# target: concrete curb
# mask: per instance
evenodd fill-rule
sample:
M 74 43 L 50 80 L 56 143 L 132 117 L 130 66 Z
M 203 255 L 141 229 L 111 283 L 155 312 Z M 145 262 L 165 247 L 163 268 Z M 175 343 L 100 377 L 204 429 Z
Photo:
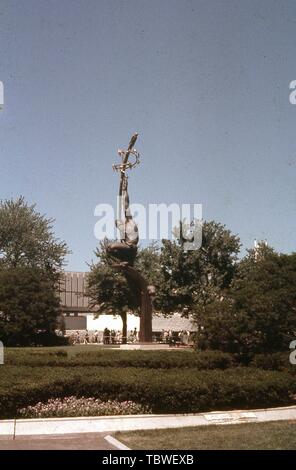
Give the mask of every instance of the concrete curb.
M 0 436 L 10 437 L 36 435 L 60 435 L 65 434 L 107 432 L 172 428 L 219 424 L 229 424 L 286 420 L 296 420 L 296 406 L 251 410 L 216 411 L 207 413 L 191 414 L 159 415 L 137 415 L 69 418 L 29 419 L 6 420 L 0 421 Z

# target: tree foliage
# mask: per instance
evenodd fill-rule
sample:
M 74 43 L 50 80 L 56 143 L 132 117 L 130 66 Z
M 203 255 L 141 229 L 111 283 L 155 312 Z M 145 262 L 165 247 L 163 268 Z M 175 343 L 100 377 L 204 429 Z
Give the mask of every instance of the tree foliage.
M 51 335 L 55 329 L 59 313 L 59 300 L 57 296 L 57 282 L 64 264 L 64 258 L 68 251 L 66 243 L 55 238 L 53 231 L 53 219 L 49 219 L 35 210 L 35 205 L 30 205 L 21 197 L 16 200 L 0 201 L 0 338 L 6 345 L 23 344 L 30 344 L 37 340 L 41 342 L 41 332 L 44 340 L 46 335 Z
M 202 230 L 202 246 L 199 250 L 184 251 L 181 243 L 177 241 L 163 240 L 160 258 L 161 271 L 157 287 L 156 306 L 167 314 L 178 311 L 185 315 L 193 314 L 197 320 L 205 306 L 221 296 L 221 292 L 229 286 L 234 276 L 240 244 L 239 238 L 234 235 L 221 224 L 213 221 L 203 223 Z
M 138 306 L 136 297 L 133 293 L 124 275 L 113 267 L 112 266 L 112 262 L 108 256 L 106 249 L 109 241 L 105 239 L 96 250 L 95 253 L 98 259 L 98 263 L 93 263 L 90 267 L 90 272 L 88 276 L 88 285 L 87 294 L 90 298 L 93 305 L 96 306 L 98 314 L 103 313 L 107 314 L 120 315 L 129 311 L 136 311 Z
M 57 324 L 57 319 L 60 312 L 59 307 L 59 301 L 53 280 L 47 277 L 37 269 L 28 267 L 19 267 L 15 268 L 2 268 L 0 271 L 0 339 L 6 346 L 19 345 L 27 345 L 35 343 L 40 338 L 46 336 L 53 335 Z M 38 342 L 42 343 L 41 338 Z
M 233 277 L 240 244 L 239 239 L 222 225 L 215 222 L 204 222 L 203 227 L 202 249 L 184 252 L 181 242 L 166 240 L 162 240 L 161 248 L 155 243 L 138 251 L 135 266 L 146 278 L 149 284 L 156 286 L 156 296 L 154 302 L 155 309 L 167 314 L 171 314 L 179 310 L 183 315 L 195 314 L 205 305 L 221 294 L 221 290 L 225 289 L 230 283 Z M 132 311 L 138 313 L 138 301 L 124 276 L 111 267 L 111 262 L 106 253 L 107 240 L 105 240 L 95 252 L 98 262 L 92 266 L 89 278 L 89 294 L 96 304 L 100 312 L 120 313 L 122 311 Z
M 139 314 L 139 300 L 134 290 L 129 284 L 125 276 L 112 266 L 114 263 L 107 254 L 107 245 L 110 243 L 106 238 L 95 251 L 98 261 L 90 266 L 90 272 L 88 278 L 88 290 L 87 294 L 92 300 L 93 305 L 97 305 L 98 313 L 120 314 L 129 311 L 135 314 Z M 135 266 L 147 279 L 150 283 L 154 283 L 159 269 L 158 256 L 158 250 L 155 244 L 139 250 L 136 261 Z
M 52 276 L 57 275 L 63 266 L 65 257 L 68 252 L 66 243 L 55 238 L 53 231 L 53 219 L 47 218 L 36 210 L 35 205 L 29 205 L 22 196 L 16 200 L 8 200 L 0 202 L 0 266 L 13 268 L 22 267 L 27 267 L 36 268 Z
M 203 329 L 199 333 L 198 344 L 203 348 L 213 348 L 245 355 L 251 355 L 257 353 L 264 353 L 276 351 L 289 350 L 289 345 L 296 333 L 296 253 L 289 255 L 276 253 L 269 247 L 262 246 L 257 250 L 250 250 L 248 254 L 241 262 L 234 280 L 226 296 L 208 306 L 203 316 Z
M 92 303 L 97 309 L 97 316 L 103 313 L 106 314 L 120 315 L 123 322 L 123 336 L 125 341 L 127 334 L 127 312 L 137 315 L 140 313 L 140 299 L 134 287 L 122 273 L 111 265 L 115 262 L 107 255 L 107 246 L 109 242 L 106 238 L 100 245 L 95 252 L 98 262 L 92 264 L 88 278 L 88 285 L 87 294 L 90 298 Z M 152 285 L 155 279 L 158 267 L 158 249 L 154 244 L 146 248 L 139 250 L 136 261 L 135 266 L 147 279 Z

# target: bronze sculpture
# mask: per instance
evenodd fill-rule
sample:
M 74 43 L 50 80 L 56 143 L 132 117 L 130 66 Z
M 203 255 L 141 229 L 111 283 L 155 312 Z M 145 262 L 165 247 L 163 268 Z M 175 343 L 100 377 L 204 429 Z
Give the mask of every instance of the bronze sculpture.
M 137 247 L 139 239 L 138 232 L 138 228 L 132 217 L 129 206 L 128 183 L 128 179 L 124 172 L 122 175 L 122 190 L 120 196 L 120 216 L 116 219 L 115 223 L 120 232 L 120 242 L 115 242 L 108 246 L 108 251 L 109 255 L 122 261 L 127 263 L 132 266 L 134 262 L 137 252 Z
M 138 135 L 136 132 L 132 137 L 126 151 L 121 150 L 117 151 L 123 162 L 113 165 L 113 169 L 120 172 L 119 197 L 119 216 L 116 220 L 115 223 L 120 232 L 120 242 L 111 243 L 107 248 L 108 255 L 114 260 L 118 260 L 120 263 L 114 263 L 113 267 L 123 272 L 129 284 L 130 288 L 135 290 L 138 296 L 140 309 L 140 331 L 139 336 L 140 342 L 152 342 L 152 299 L 155 294 L 155 290 L 154 286 L 149 286 L 148 283 L 141 273 L 133 267 L 136 258 L 139 238 L 137 226 L 130 211 L 128 188 L 128 178 L 126 174 L 127 169 L 133 169 L 139 162 L 139 154 L 134 148 Z M 128 160 L 131 154 L 135 159 L 133 163 Z

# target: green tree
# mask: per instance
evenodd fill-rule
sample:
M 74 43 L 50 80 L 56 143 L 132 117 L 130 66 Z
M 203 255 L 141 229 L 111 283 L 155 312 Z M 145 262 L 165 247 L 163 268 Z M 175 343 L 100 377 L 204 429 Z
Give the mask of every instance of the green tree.
M 56 239 L 53 232 L 53 219 L 48 219 L 37 211 L 34 205 L 28 205 L 22 196 L 16 200 L 0 201 L 0 339 L 7 344 L 28 344 L 33 341 L 37 333 L 40 341 L 40 331 L 45 335 L 50 335 L 56 326 L 57 317 L 59 313 L 59 301 L 56 295 L 56 286 L 64 263 L 64 259 L 68 251 L 65 242 Z
M 3 343 L 8 346 L 21 345 L 29 345 L 37 342 L 42 343 L 46 337 L 53 335 L 56 327 L 59 314 L 59 299 L 57 296 L 54 282 L 37 269 L 28 267 L 18 267 L 16 268 L 2 268 L 0 271 L 0 338 Z
M 1 266 L 14 268 L 21 267 L 28 267 L 37 268 L 42 271 L 53 277 L 58 276 L 61 269 L 64 263 L 64 259 L 68 251 L 66 243 L 55 238 L 53 231 L 53 219 L 47 218 L 36 210 L 35 205 L 29 205 L 22 196 L 16 200 L 8 200 L 0 202 L 0 254 Z
M 276 253 L 271 248 L 262 246 L 255 250 L 250 250 L 248 254 L 241 262 L 231 287 L 225 297 L 215 302 L 207 308 L 203 317 L 203 328 L 198 335 L 198 345 L 202 348 L 211 348 L 238 353 L 244 356 L 249 356 L 253 354 L 288 350 L 290 342 L 295 339 L 296 331 L 296 253 L 289 255 Z
M 90 272 L 88 278 L 88 285 L 87 294 L 90 298 L 97 311 L 96 318 L 101 314 L 107 314 L 118 315 L 122 318 L 123 326 L 123 339 L 125 342 L 127 335 L 127 313 L 129 312 L 139 316 L 139 299 L 133 287 L 122 273 L 112 267 L 113 262 L 107 254 L 106 249 L 109 242 L 106 238 L 96 250 L 95 254 L 98 259 L 98 263 L 93 263 L 90 267 Z M 154 244 L 138 251 L 135 268 L 139 270 L 146 276 L 150 283 L 153 283 L 156 277 L 158 253 L 157 247 Z
M 142 274 L 147 280 L 150 285 L 157 285 L 159 277 L 161 272 L 160 261 L 160 248 L 157 242 L 152 242 L 149 246 L 142 248 L 138 251 L 137 257 L 135 263 L 135 268 L 142 273 Z
M 124 275 L 112 267 L 112 262 L 107 254 L 107 246 L 109 242 L 106 238 L 95 251 L 98 261 L 90 266 L 90 272 L 88 276 L 88 280 L 87 295 L 90 299 L 92 304 L 97 309 L 96 318 L 101 314 L 119 315 L 122 319 L 123 327 L 122 331 L 123 343 L 125 343 L 127 338 L 127 313 L 130 311 L 137 312 L 138 305 L 136 297 L 130 287 Z
M 221 296 L 231 283 L 235 272 L 238 252 L 240 248 L 239 238 L 231 233 L 223 224 L 212 221 L 203 223 L 202 230 L 202 246 L 199 250 L 184 251 L 181 241 L 163 240 L 163 245 L 161 250 L 160 259 L 161 272 L 157 286 L 157 294 L 155 302 L 157 308 L 168 314 L 178 310 L 184 315 L 192 314 L 198 323 L 200 323 L 200 317 L 207 305 L 212 303 Z

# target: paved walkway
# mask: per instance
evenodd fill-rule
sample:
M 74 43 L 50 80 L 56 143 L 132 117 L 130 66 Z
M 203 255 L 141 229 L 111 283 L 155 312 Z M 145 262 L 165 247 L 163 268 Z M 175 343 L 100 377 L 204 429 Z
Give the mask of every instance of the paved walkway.
M 109 443 L 105 438 L 106 434 L 104 433 L 86 433 L 82 434 L 66 434 L 62 436 L 35 436 L 27 437 L 5 438 L 0 437 L 0 450 L 116 450 L 117 448 Z
M 72 418 L 28 419 L 6 420 L 0 422 L 0 436 L 15 437 L 34 435 L 57 435 L 89 433 L 107 433 L 119 431 L 126 431 L 150 429 L 175 428 L 181 427 L 217 424 L 232 424 L 244 422 L 259 422 L 283 420 L 296 420 L 296 406 L 287 407 L 249 410 L 240 410 L 213 412 L 193 414 L 157 415 L 137 415 Z
M 219 425 L 287 420 L 296 420 L 296 406 L 287 407 L 249 410 L 239 410 L 193 414 L 115 416 L 99 417 L 46 419 L 8 420 L 0 421 L 0 450 L 9 449 L 67 449 L 108 450 L 116 449 L 115 441 L 104 439 L 108 434 L 118 431 L 127 431 L 151 429 L 178 428 L 192 426 Z

